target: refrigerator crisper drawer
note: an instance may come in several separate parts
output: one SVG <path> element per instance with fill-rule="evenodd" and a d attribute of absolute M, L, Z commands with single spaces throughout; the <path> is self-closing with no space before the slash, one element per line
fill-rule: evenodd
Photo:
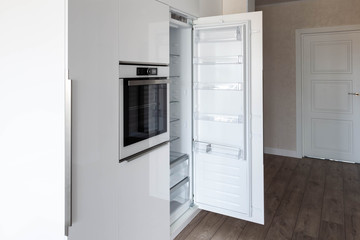
<path fill-rule="evenodd" d="M 170 188 L 174 187 L 177 184 L 189 176 L 189 162 L 188 155 L 174 152 L 171 152 L 170 155 L 171 162 L 170 167 Z"/>
<path fill-rule="evenodd" d="M 182 181 L 173 187 L 170 191 L 170 215 L 171 223 L 172 223 L 188 210 L 190 205 L 190 184 L 188 176 L 187 178 Z"/>

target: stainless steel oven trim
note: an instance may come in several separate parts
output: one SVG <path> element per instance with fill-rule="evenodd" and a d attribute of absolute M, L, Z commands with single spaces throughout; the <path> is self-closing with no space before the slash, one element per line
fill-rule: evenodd
<path fill-rule="evenodd" d="M 149 80 L 129 80 L 128 82 L 128 86 L 134 86 L 151 85 L 166 84 L 170 83 L 170 80 L 168 79 L 153 79 Z"/>

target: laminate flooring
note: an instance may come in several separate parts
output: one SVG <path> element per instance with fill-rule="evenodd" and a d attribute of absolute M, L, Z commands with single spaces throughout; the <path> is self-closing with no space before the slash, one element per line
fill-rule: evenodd
<path fill-rule="evenodd" d="M 256 224 L 205 211 L 201 211 L 193 220 L 174 240 L 280 240 L 285 239 L 299 240 L 303 239 L 310 240 L 320 239 L 325 240 L 347 240 L 360 239 L 360 165 L 323 160 L 319 160 L 306 158 L 300 159 L 270 155 L 265 155 L 264 160 L 265 219 L 265 225 Z"/>

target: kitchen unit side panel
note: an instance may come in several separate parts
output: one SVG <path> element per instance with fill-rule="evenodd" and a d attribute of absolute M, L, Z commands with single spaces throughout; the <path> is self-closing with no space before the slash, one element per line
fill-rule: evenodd
<path fill-rule="evenodd" d="M 156 64 L 169 64 L 169 6 L 154 0 L 119 0 L 119 53 L 120 61 L 125 62 L 149 63 Z"/>
<path fill-rule="evenodd" d="M 118 123 L 119 119 L 118 112 L 118 77 L 118 0 L 77 0 L 69 2 L 69 11 L 68 15 L 69 21 L 69 77 L 72 81 L 72 211 L 72 225 L 69 230 L 69 240 L 81 240 L 118 239 L 118 217 L 117 212 L 118 204 L 116 187 L 118 177 L 117 172 L 118 164 Z"/>

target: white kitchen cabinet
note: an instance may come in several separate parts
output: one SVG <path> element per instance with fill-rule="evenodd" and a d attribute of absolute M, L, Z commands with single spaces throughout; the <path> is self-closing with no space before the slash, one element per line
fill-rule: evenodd
<path fill-rule="evenodd" d="M 119 0 L 119 57 L 121 62 L 132 62 L 158 64 L 169 64 L 169 6 L 154 0 Z"/>
<path fill-rule="evenodd" d="M 157 148 L 142 156 L 130 162 L 121 163 L 118 172 L 119 179 L 117 184 L 119 197 L 119 203 L 118 210 L 119 222 L 118 224 L 121 235 L 121 239 L 132 239 L 136 240 L 145 239 L 168 240 L 170 235 L 169 224 L 170 220 L 169 209 L 169 183 L 170 179 L 169 160 L 169 143 L 167 145 Z"/>
<path fill-rule="evenodd" d="M 170 4 L 171 8 L 186 14 L 190 15 L 194 17 L 199 17 L 200 10 L 199 5 L 199 0 L 170 0 Z"/>
<path fill-rule="evenodd" d="M 169 166 L 168 146 L 163 147 L 147 155 L 126 164 L 119 164 L 119 82 L 119 59 L 125 60 L 119 56 L 119 38 L 126 36 L 125 47 L 134 47 L 136 53 L 136 40 L 146 43 L 141 49 L 150 48 L 139 31 L 133 33 L 136 29 L 131 21 L 125 18 L 124 22 L 130 29 L 124 32 L 119 32 L 118 24 L 119 16 L 119 0 L 103 0 L 99 1 L 78 0 L 69 2 L 69 75 L 72 80 L 72 192 L 71 200 L 72 214 L 72 222 L 68 230 L 68 240 L 111 240 L 146 239 L 169 240 L 169 177 L 170 173 Z M 151 6 L 155 5 L 167 17 L 154 15 L 152 19 L 160 18 L 164 33 L 165 43 L 168 43 L 168 7 L 161 3 L 153 1 L 148 1 Z M 147 15 L 141 16 L 138 10 L 129 0 L 130 5 L 134 7 L 133 12 L 126 13 L 131 18 L 136 15 L 139 24 L 140 20 L 149 25 Z M 168 58 L 168 50 L 160 49 L 153 50 L 167 55 L 161 62 L 166 63 Z M 144 57 L 140 56 L 143 61 L 160 61 L 157 59 Z M 144 31 L 147 27 L 138 27 Z M 137 34 L 139 39 L 132 39 Z M 125 59 L 129 61 L 135 59 Z"/>

